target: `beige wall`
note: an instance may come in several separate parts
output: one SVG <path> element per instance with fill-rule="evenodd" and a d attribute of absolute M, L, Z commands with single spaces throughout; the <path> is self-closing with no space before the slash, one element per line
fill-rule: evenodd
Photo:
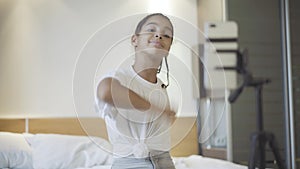
<path fill-rule="evenodd" d="M 226 0 L 209 0 L 211 1 L 205 0 L 198 0 L 198 23 L 199 27 L 203 32 L 204 28 L 204 23 L 207 21 L 219 21 L 226 20 L 226 9 L 225 4 L 224 4 Z"/>
<path fill-rule="evenodd" d="M 38 117 L 72 117 L 77 115 L 74 110 L 72 89 L 74 72 L 77 58 L 84 45 L 92 34 L 102 27 L 118 19 L 140 13 L 155 12 L 156 8 L 149 9 L 150 3 L 154 3 L 154 0 L 141 1 L 139 0 L 132 0 L 128 1 L 122 0 L 107 1 L 101 0 L 89 0 L 89 2 L 82 0 L 57 0 L 53 1 L 43 0 L 0 0 L 0 94 L 0 116 L 8 118 L 29 116 Z M 178 0 L 174 1 L 166 0 L 165 3 L 168 4 L 168 10 L 162 11 L 170 15 L 181 18 L 193 25 L 197 25 L 197 4 L 196 0 L 190 0 L 184 1 Z M 182 112 L 186 112 L 188 116 L 194 113 L 196 105 L 192 81 L 186 81 L 186 87 L 184 90 L 185 101 Z M 95 116 L 93 104 L 93 98 L 90 97 L 83 100 L 87 103 L 88 111 L 80 116 Z M 188 67 L 193 67 L 191 57 L 180 56 L 177 60 L 182 62 Z M 185 49 L 181 50 L 178 42 L 173 50 L 186 54 Z M 178 66 L 175 61 L 172 67 L 172 61 L 170 61 L 171 68 L 176 72 Z M 177 78 L 182 79 L 186 79 L 186 73 L 178 72 L 180 73 Z M 86 93 L 93 93 L 92 88 L 86 87 Z M 129 29 L 136 25 L 128 25 Z M 85 65 L 87 69 L 89 69 L 89 65 Z M 158 2 L 162 5 L 162 0 Z M 159 8 L 156 10 L 163 10 Z"/>

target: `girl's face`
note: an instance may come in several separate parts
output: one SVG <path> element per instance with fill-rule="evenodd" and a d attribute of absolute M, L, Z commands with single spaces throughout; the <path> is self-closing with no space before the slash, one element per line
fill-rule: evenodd
<path fill-rule="evenodd" d="M 169 20 L 168 20 L 162 16 L 156 15 L 158 16 L 153 16 L 148 19 L 142 27 L 140 33 L 137 35 L 133 35 L 132 40 L 132 44 L 134 45 L 137 52 L 141 52 L 149 54 L 160 54 L 164 56 L 167 56 L 171 46 L 173 38 L 172 30 L 172 26 Z"/>

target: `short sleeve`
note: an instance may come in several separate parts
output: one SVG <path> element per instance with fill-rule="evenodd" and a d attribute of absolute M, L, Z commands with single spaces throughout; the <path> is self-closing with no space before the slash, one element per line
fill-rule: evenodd
<path fill-rule="evenodd" d="M 120 80 L 120 78 L 117 72 L 115 71 L 113 71 L 101 77 L 97 78 L 96 79 L 96 83 L 94 92 L 95 94 L 95 105 L 96 111 L 100 117 L 104 119 L 107 115 L 111 116 L 115 116 L 117 112 L 116 108 L 100 100 L 97 95 L 98 91 L 98 88 L 99 84 L 103 79 L 108 78 L 113 78 L 118 80 L 119 82 Z"/>

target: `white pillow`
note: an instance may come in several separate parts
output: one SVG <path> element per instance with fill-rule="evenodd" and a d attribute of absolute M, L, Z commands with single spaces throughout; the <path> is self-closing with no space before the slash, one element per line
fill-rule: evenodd
<path fill-rule="evenodd" d="M 23 135 L 25 140 L 26 140 L 29 146 L 31 146 L 31 142 L 30 142 L 33 138 L 35 135 L 36 134 L 26 133 L 22 133 L 22 135 Z"/>
<path fill-rule="evenodd" d="M 76 136 L 53 134 L 36 134 L 32 140 L 30 141 L 33 152 L 33 165 L 35 169 L 61 169 L 81 167 L 91 167 L 96 165 L 100 165 L 107 164 L 111 162 L 111 147 L 109 143 L 105 140 L 101 138 L 97 137 L 80 136 Z"/>
<path fill-rule="evenodd" d="M 32 169 L 32 152 L 30 147 L 27 143 L 25 139 L 22 134 L 6 132 L 0 132 L 0 168 L 7 168 L 22 169 L 26 168 L 27 169 Z"/>

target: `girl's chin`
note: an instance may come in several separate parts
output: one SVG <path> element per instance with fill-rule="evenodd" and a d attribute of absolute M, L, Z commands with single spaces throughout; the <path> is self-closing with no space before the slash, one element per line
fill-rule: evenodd
<path fill-rule="evenodd" d="M 152 48 L 148 48 L 138 52 L 141 52 L 148 55 L 152 55 L 156 57 L 162 58 L 168 55 L 169 53 L 169 51 L 162 49 L 154 48 L 154 47 Z"/>
<path fill-rule="evenodd" d="M 168 51 L 162 48 L 157 47 L 153 47 L 146 50 L 149 51 L 159 53 L 168 53 Z"/>
<path fill-rule="evenodd" d="M 159 49 L 160 50 L 153 48 L 155 49 L 151 49 L 147 51 L 149 54 L 153 54 L 154 55 L 163 57 L 168 55 L 168 51 Z"/>

